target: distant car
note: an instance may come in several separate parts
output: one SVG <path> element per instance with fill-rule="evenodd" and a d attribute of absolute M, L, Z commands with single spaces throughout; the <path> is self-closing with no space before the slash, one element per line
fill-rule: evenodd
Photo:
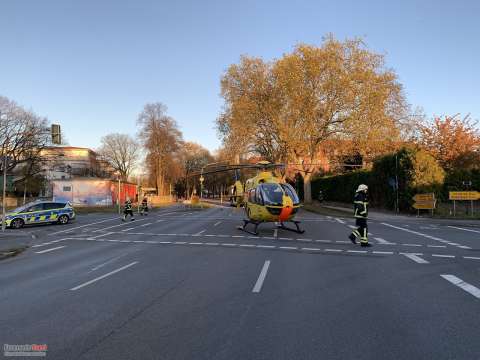
<path fill-rule="evenodd" d="M 22 228 L 25 225 L 49 223 L 67 224 L 69 221 L 74 219 L 76 215 L 74 209 L 69 202 L 40 201 L 36 202 L 28 203 L 7 213 L 5 217 L 6 226 L 16 229 Z"/>

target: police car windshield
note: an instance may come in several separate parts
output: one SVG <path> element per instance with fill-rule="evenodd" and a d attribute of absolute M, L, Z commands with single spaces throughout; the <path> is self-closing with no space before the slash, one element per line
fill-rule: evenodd
<path fill-rule="evenodd" d="M 283 196 L 284 192 L 279 184 L 271 183 L 261 184 L 260 187 L 261 189 L 263 194 L 263 198 L 265 205 L 275 205 L 279 206 L 283 204 Z"/>

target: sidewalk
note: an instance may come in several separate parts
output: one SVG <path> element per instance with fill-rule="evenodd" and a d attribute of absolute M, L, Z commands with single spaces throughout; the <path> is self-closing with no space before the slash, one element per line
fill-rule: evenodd
<path fill-rule="evenodd" d="M 426 216 L 422 216 L 418 217 L 415 215 L 397 214 L 393 212 L 386 211 L 373 210 L 369 209 L 369 218 L 372 220 L 382 221 L 403 220 L 407 221 L 410 220 L 421 220 L 425 221 L 434 222 L 444 225 L 458 225 L 472 227 L 480 227 L 480 220 L 474 219 L 465 219 L 439 218 Z M 315 205 L 321 208 L 329 209 L 338 211 L 345 212 L 345 216 L 353 217 L 353 204 L 352 207 L 333 205 L 325 205 L 317 203 Z"/>

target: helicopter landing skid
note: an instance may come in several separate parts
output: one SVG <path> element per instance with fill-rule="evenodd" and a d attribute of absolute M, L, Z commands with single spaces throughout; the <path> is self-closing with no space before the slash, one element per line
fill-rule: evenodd
<path fill-rule="evenodd" d="M 249 220 L 244 219 L 243 222 L 244 222 L 243 226 L 237 226 L 237 229 L 253 235 L 258 235 L 257 229 L 261 222 L 257 222 Z M 251 231 L 247 229 L 246 228 L 248 224 L 253 224 L 254 226 L 254 231 Z"/>
<path fill-rule="evenodd" d="M 276 226 L 281 229 L 290 231 L 295 232 L 301 234 L 302 234 L 306 231 L 302 229 L 300 229 L 299 223 L 300 225 L 300 221 L 298 221 L 292 220 L 291 222 L 295 223 L 296 229 L 285 226 L 286 225 L 282 222 L 279 223 L 281 224 Z"/>

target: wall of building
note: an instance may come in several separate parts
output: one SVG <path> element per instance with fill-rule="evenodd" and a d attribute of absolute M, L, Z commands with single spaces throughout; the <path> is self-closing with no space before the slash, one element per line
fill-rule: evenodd
<path fill-rule="evenodd" d="M 75 206 L 111 206 L 117 204 L 118 184 L 114 181 L 102 179 L 73 179 L 69 180 L 52 180 L 53 201 L 68 201 Z M 128 196 L 133 202 L 136 198 L 137 189 L 135 184 L 121 183 L 120 190 L 120 200 L 122 204 Z"/>

